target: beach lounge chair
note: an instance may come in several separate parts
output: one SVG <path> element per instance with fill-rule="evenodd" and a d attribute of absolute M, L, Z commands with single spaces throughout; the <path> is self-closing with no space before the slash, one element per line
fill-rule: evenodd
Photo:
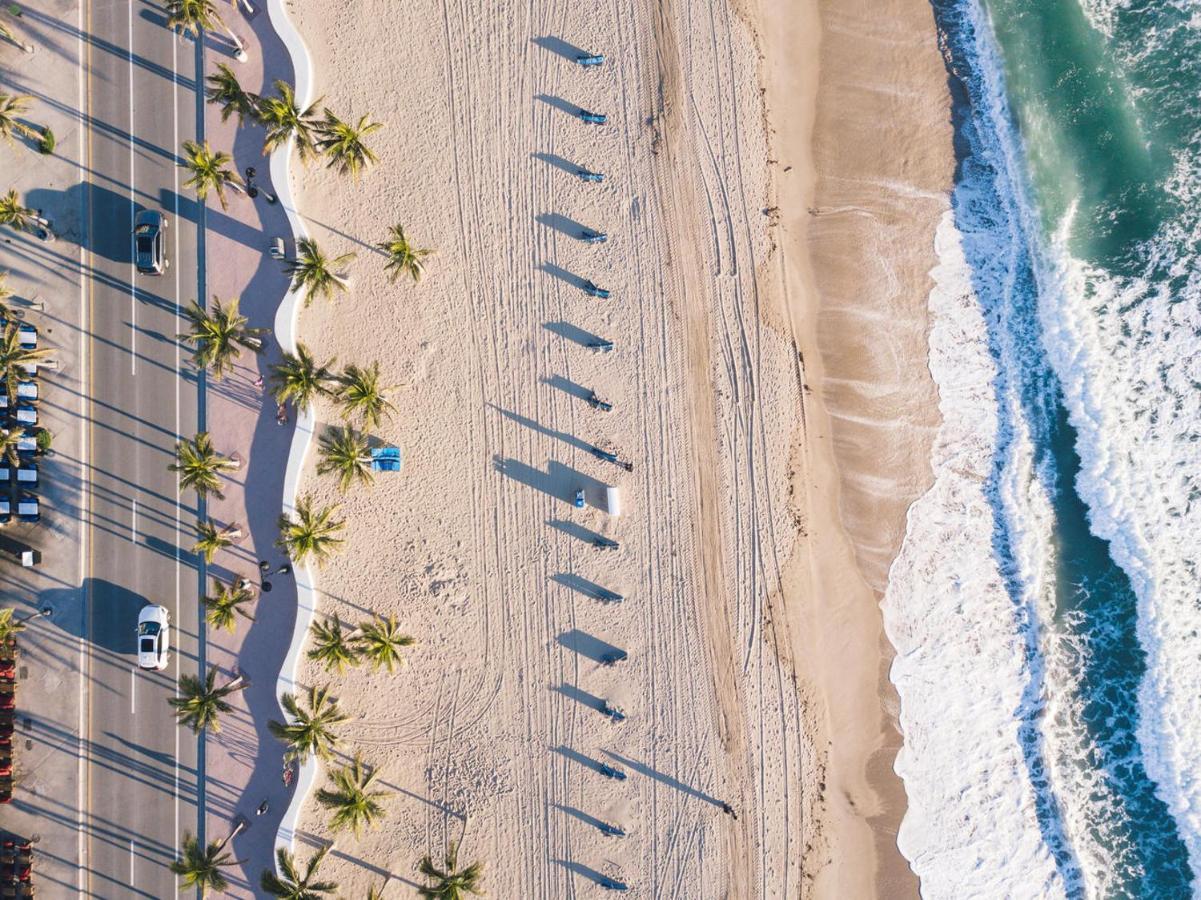
<path fill-rule="evenodd" d="M 582 54 L 578 54 L 576 58 L 577 63 L 584 67 L 598 67 L 604 64 L 604 56 L 599 54 L 590 55 Z"/>
<path fill-rule="evenodd" d="M 627 652 L 623 650 L 616 650 L 603 654 L 600 660 L 603 665 L 612 666 L 618 662 L 626 660 L 628 656 Z"/>
<path fill-rule="evenodd" d="M 27 463 L 17 470 L 17 480 L 19 484 L 25 487 L 36 487 L 39 481 L 38 466 L 32 463 Z"/>
<path fill-rule="evenodd" d="M 601 713 L 615 722 L 621 722 L 625 720 L 626 716 L 623 710 L 606 700 L 602 702 Z"/>
<path fill-rule="evenodd" d="M 625 598 L 621 594 L 602 588 L 597 590 L 597 598 L 604 602 L 623 602 Z"/>
<path fill-rule="evenodd" d="M 16 393 L 17 399 L 23 401 L 37 401 L 39 397 L 39 392 L 38 383 L 33 380 L 22 380 L 18 382 Z"/>
<path fill-rule="evenodd" d="M 581 487 L 576 490 L 574 497 L 574 506 L 577 508 L 584 508 L 585 504 L 585 489 Z"/>
<path fill-rule="evenodd" d="M 38 339 L 38 335 L 36 327 L 30 324 L 22 324 L 18 327 L 19 337 L 19 341 L 22 347 L 31 349 L 37 347 Z"/>
<path fill-rule="evenodd" d="M 599 398 L 597 394 L 593 391 L 586 400 L 594 409 L 598 409 L 602 411 L 609 412 L 613 409 L 612 404 Z"/>
<path fill-rule="evenodd" d="M 0 498 L 0 524 L 8 524 L 11 520 L 11 503 L 9 499 L 5 498 Z"/>
<path fill-rule="evenodd" d="M 600 459 L 611 462 L 616 463 L 618 462 L 618 458 L 615 452 L 596 446 L 590 446 L 590 451 L 593 455 Z"/>
<path fill-rule="evenodd" d="M 607 121 L 607 117 L 605 114 L 595 113 L 584 109 L 580 109 L 577 114 L 581 121 L 589 124 L 604 125 Z"/>
<path fill-rule="evenodd" d="M 626 773 L 614 767 L 601 763 L 598 768 L 599 773 L 606 777 L 618 780 L 626 780 Z"/>
<path fill-rule="evenodd" d="M 610 295 L 609 290 L 600 288 L 589 279 L 583 284 L 583 290 L 588 295 L 602 299 L 608 299 Z"/>
<path fill-rule="evenodd" d="M 25 454 L 32 454 L 36 453 L 38 448 L 35 434 L 27 432 L 21 435 L 18 440 L 18 453 Z"/>
<path fill-rule="evenodd" d="M 20 522 L 33 523 L 40 521 L 40 505 L 37 497 L 33 495 L 24 495 L 18 500 L 17 515 Z"/>
<path fill-rule="evenodd" d="M 602 352 L 607 353 L 612 351 L 614 347 L 613 342 L 610 340 L 600 339 L 602 340 L 591 341 L 587 343 L 587 347 L 594 352 Z"/>
<path fill-rule="evenodd" d="M 7 484 L 11 483 L 12 477 L 12 468 L 7 465 L 2 465 L 0 468 L 0 484 Z"/>
<path fill-rule="evenodd" d="M 614 550 L 619 549 L 619 542 L 603 537 L 599 536 L 593 539 L 593 545 L 601 549 Z"/>
<path fill-rule="evenodd" d="M 399 447 L 387 447 L 371 448 L 371 469 L 376 472 L 400 472 L 402 465 L 402 457 Z"/>
<path fill-rule="evenodd" d="M 607 240 L 607 234 L 603 232 L 599 232 L 591 229 L 584 229 L 581 233 L 581 239 L 587 243 L 594 244 L 605 243 Z"/>
<path fill-rule="evenodd" d="M 605 176 L 601 173 L 595 172 L 582 168 L 577 170 L 577 174 L 581 181 L 598 183 L 603 182 Z"/>
<path fill-rule="evenodd" d="M 9 400 L 6 387 L 0 390 L 0 412 L 9 409 Z"/>
<path fill-rule="evenodd" d="M 37 408 L 28 404 L 18 404 L 15 413 L 15 418 L 17 423 L 24 426 L 35 426 L 38 422 L 38 417 Z"/>

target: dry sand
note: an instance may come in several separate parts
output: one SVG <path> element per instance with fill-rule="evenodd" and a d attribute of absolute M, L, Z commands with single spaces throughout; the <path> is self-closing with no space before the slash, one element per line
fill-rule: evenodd
<path fill-rule="evenodd" d="M 386 0 L 355 2 L 353 13 L 318 0 L 293 0 L 293 12 L 314 56 L 319 92 L 345 119 L 367 114 L 387 124 L 375 141 L 382 161 L 357 187 L 317 168 L 297 177 L 301 208 L 328 252 L 359 251 L 349 295 L 304 313 L 301 338 L 322 357 L 382 364 L 400 412 L 379 437 L 403 447 L 405 470 L 344 498 L 348 549 L 320 574 L 322 610 L 356 622 L 370 610 L 397 615 L 417 641 L 408 669 L 394 676 L 358 670 L 333 681 L 352 721 L 344 734 L 396 791 L 385 826 L 357 840 L 341 836 L 326 869 L 351 896 L 387 875 L 412 883 L 418 857 L 465 833 L 464 857 L 486 861 L 488 894 L 497 898 L 591 896 L 601 874 L 631 885 L 633 896 L 894 896 L 915 891 L 891 839 L 904 800 L 880 763 L 896 740 L 877 692 L 887 661 L 875 602 L 909 502 L 922 487 L 933 397 L 924 374 L 924 299 L 940 171 L 913 140 L 910 169 L 891 175 L 885 154 L 864 153 L 858 182 L 837 168 L 837 141 L 853 138 L 827 104 L 846 85 L 817 76 L 817 9 L 791 3 L 738 11 L 721 2 L 500 5 L 412 1 L 399 18 Z M 931 23 L 914 14 L 919 0 L 890 0 L 908 27 L 856 83 L 910 76 L 913 83 L 844 100 L 871 107 L 853 123 L 912 112 L 903 97 L 936 87 L 925 77 L 938 60 Z M 396 221 L 439 252 L 422 284 L 389 284 L 371 245 Z M 876 274 L 861 263 L 896 248 L 905 251 L 887 296 L 858 297 Z M 890 366 L 869 366 L 858 340 L 889 327 Z M 865 456 L 855 422 L 893 435 L 885 462 Z M 927 95 L 896 137 L 918 137 L 939 105 Z M 311 800 L 301 832 L 310 844 L 326 840 L 325 817 Z M 629 475 L 586 451 L 603 442 L 637 463 Z M 629 650 L 629 661 L 612 670 L 595 662 L 599 641 Z M 601 491 L 619 484 L 625 509 L 618 520 L 603 513 Z M 594 709 L 603 697 L 624 705 L 629 720 L 613 725 Z M 590 128 L 569 114 L 578 105 L 609 114 L 608 125 Z M 574 65 L 574 47 L 607 54 L 600 71 Z M 576 281 L 589 277 L 614 293 L 609 302 L 584 297 Z M 608 244 L 591 248 L 576 239 L 580 224 L 609 232 Z M 892 310 L 890 320 L 848 316 L 855 301 Z M 583 184 L 570 173 L 576 163 L 607 173 L 604 185 Z M 589 334 L 614 340 L 615 353 L 593 355 L 580 343 Z M 594 761 L 620 766 L 630 779 L 614 784 L 593 771 Z M 592 411 L 580 397 L 590 389 L 615 403 L 610 414 Z M 311 473 L 305 488 L 334 503 L 335 486 Z M 889 177 L 923 198 L 899 210 Z M 624 593 L 623 604 L 598 603 L 592 585 Z M 617 553 L 592 548 L 591 532 L 621 541 Z M 854 203 L 871 213 L 841 220 L 827 210 Z M 623 824 L 629 837 L 603 838 L 596 822 Z M 776 113 L 770 164 L 764 102 Z M 588 489 L 587 510 L 569 503 L 577 485 Z M 836 266 L 835 243 L 859 271 Z M 303 683 L 332 680 L 306 665 Z M 719 812 L 723 799 L 739 810 L 737 823 Z M 878 405 L 864 392 L 868 380 L 880 384 Z"/>

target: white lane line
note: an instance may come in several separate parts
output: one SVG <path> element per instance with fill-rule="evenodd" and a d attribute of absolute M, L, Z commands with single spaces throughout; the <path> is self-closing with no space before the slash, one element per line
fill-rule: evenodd
<path fill-rule="evenodd" d="M 133 39 L 133 0 L 130 0 L 128 18 L 129 118 L 128 132 L 129 136 L 129 181 L 130 203 L 130 226 L 131 232 L 136 209 L 134 169 L 135 157 L 135 148 L 133 136 L 134 126 L 134 82 Z M 134 262 L 131 258 L 129 279 L 130 285 L 130 315 L 131 327 L 130 344 L 131 374 L 136 376 L 136 288 L 135 283 L 136 271 Z"/>
<path fill-rule="evenodd" d="M 179 165 L 173 165 L 173 205 L 175 280 L 175 299 L 178 306 L 181 295 L 181 284 L 179 208 Z M 178 40 L 172 38 L 172 65 L 173 151 L 180 147 L 179 130 L 179 107 Z M 175 613 L 179 618 L 181 586 L 181 492 L 178 479 L 175 479 L 176 492 L 175 515 L 176 577 L 176 594 Z M 174 835 L 180 836 L 180 728 L 172 727 L 174 738 L 174 774 L 173 795 L 174 817 Z M 180 355 L 179 342 L 175 341 L 176 392 L 175 415 L 175 433 L 179 435 L 180 407 Z M 179 698 L 179 673 L 181 653 L 175 652 L 175 665 L 174 694 Z M 173 895 L 178 900 L 180 893 L 179 879 L 175 878 Z M 205 774 L 198 767 L 196 779 L 198 787 Z M 204 823 L 197 822 L 198 833 L 205 834 Z"/>
<path fill-rule="evenodd" d="M 135 882 L 134 876 L 135 858 L 135 843 L 134 839 L 130 839 L 130 854 L 129 883 L 132 888 Z"/>
<path fill-rule="evenodd" d="M 80 289 L 79 312 L 79 367 L 83 389 L 79 391 L 80 450 L 80 469 L 85 488 L 80 492 L 79 539 L 79 568 L 81 579 L 87 576 L 87 548 L 90 526 L 88 514 L 89 492 L 91 476 L 88 464 L 87 415 L 88 376 L 86 302 L 88 278 L 86 266 L 85 240 L 80 245 Z M 77 854 L 77 894 L 83 897 L 87 891 L 87 836 L 85 785 L 88 775 L 85 762 L 87 733 L 86 710 L 87 635 L 81 633 L 79 641 L 79 683 L 77 797 L 78 823 Z M 90 125 L 83 120 L 85 108 L 89 113 L 87 90 L 88 74 L 84 71 L 90 60 L 85 43 L 85 3 L 79 2 L 77 16 L 79 83 L 77 108 L 80 112 L 79 146 L 78 151 L 80 184 L 85 184 L 84 163 Z M 90 231 L 90 211 L 85 190 L 81 217 L 85 230 Z M 86 586 L 82 588 L 85 624 L 90 596 Z"/>
<path fill-rule="evenodd" d="M 130 702 L 130 711 L 133 716 L 136 712 L 136 679 L 137 669 L 131 669 Z"/>
<path fill-rule="evenodd" d="M 131 532 L 131 541 L 136 544 L 138 535 L 137 526 L 138 504 L 136 499 L 132 499 Z"/>

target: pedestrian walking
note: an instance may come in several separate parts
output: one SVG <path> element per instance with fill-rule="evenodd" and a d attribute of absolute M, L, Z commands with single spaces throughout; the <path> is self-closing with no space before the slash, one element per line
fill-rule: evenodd
<path fill-rule="evenodd" d="M 267 573 L 271 567 L 271 564 L 266 560 L 261 560 L 258 562 L 258 566 L 261 573 Z"/>
<path fill-rule="evenodd" d="M 260 388 L 264 385 L 264 379 L 262 375 L 263 374 L 259 374 L 254 382 L 255 387 Z"/>
<path fill-rule="evenodd" d="M 269 807 L 269 803 L 268 799 L 264 799 L 258 807 L 256 811 L 256 815 L 260 816 L 264 814 L 268 811 Z"/>

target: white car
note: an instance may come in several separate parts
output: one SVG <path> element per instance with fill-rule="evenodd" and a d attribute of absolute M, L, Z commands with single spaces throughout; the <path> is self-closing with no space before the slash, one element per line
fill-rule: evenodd
<path fill-rule="evenodd" d="M 140 611 L 138 619 L 137 636 L 137 648 L 138 664 L 141 669 L 160 670 L 167 668 L 168 663 L 169 637 L 169 614 L 167 608 L 160 606 L 147 606 Z"/>

